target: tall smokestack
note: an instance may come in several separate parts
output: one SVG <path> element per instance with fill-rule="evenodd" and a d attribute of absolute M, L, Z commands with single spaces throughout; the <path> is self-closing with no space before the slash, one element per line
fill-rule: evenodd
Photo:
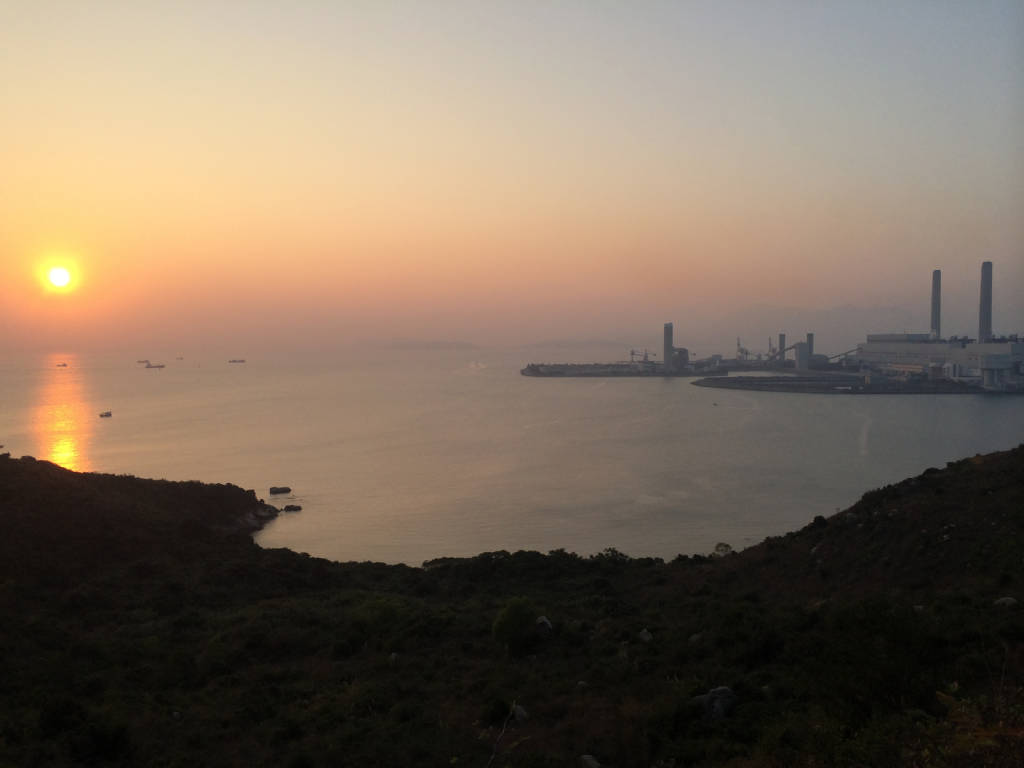
<path fill-rule="evenodd" d="M 663 345 L 663 369 L 666 376 L 674 371 L 674 357 L 673 324 L 670 322 L 664 324 Z"/>
<path fill-rule="evenodd" d="M 935 269 L 932 275 L 931 312 L 931 338 L 936 339 L 941 339 L 941 330 L 940 326 L 941 318 L 941 270 Z"/>
<path fill-rule="evenodd" d="M 992 283 L 993 267 L 992 262 L 986 260 L 982 265 L 980 294 L 979 325 L 978 342 L 984 342 L 990 341 L 992 337 Z"/>

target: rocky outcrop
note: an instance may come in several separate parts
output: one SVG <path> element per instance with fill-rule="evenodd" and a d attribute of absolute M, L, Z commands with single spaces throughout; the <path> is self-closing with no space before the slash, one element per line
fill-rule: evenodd
<path fill-rule="evenodd" d="M 706 694 L 691 698 L 691 704 L 699 708 L 709 720 L 721 720 L 728 716 L 735 707 L 737 698 L 734 692 L 729 687 L 721 686 L 712 689 Z"/>
<path fill-rule="evenodd" d="M 271 505 L 259 502 L 256 506 L 244 513 L 240 521 L 240 529 L 253 533 L 263 528 L 265 524 L 276 517 L 279 513 L 277 509 Z"/>

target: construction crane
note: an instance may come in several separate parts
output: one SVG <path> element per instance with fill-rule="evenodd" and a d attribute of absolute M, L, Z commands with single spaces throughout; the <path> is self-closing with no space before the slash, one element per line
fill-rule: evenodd
<path fill-rule="evenodd" d="M 736 357 L 737 360 L 747 360 L 750 358 L 751 354 L 749 350 L 741 345 L 740 337 L 736 337 L 736 350 L 737 348 Z"/>
<path fill-rule="evenodd" d="M 650 358 L 656 357 L 656 353 L 650 353 L 645 347 L 642 351 L 633 349 L 630 350 L 630 359 L 631 363 L 637 362 L 637 357 L 640 357 L 643 363 L 651 362 Z"/>

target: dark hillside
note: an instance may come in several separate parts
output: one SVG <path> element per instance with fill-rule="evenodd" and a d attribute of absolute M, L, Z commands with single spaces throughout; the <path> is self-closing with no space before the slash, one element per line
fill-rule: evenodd
<path fill-rule="evenodd" d="M 1024 569 L 1024 448 L 1008 452 L 975 457 L 951 463 L 943 470 L 931 468 L 919 476 L 865 494 L 854 506 L 829 518 L 817 518 L 813 524 L 788 536 L 770 538 L 730 563 L 734 577 L 779 593 L 852 597 L 878 594 L 925 595 L 939 591 L 960 591 L 996 597 L 1009 587 L 1019 590 Z"/>
<path fill-rule="evenodd" d="M 0 459 L 0 766 L 88 765 L 221 766 L 449 765 L 782 766 L 1018 766 L 1024 750 L 1024 609 L 1024 458 L 1023 448 L 957 462 L 866 495 L 853 508 L 735 555 L 634 560 L 612 550 L 587 558 L 567 553 L 501 552 L 427 562 L 422 569 L 366 563 L 334 563 L 283 550 L 261 550 L 249 536 L 272 511 L 239 487 L 73 473 L 32 459 Z"/>

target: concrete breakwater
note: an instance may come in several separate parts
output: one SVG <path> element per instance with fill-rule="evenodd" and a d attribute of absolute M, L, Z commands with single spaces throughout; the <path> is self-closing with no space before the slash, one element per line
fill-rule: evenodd
<path fill-rule="evenodd" d="M 737 376 L 706 378 L 691 382 L 697 386 L 739 390 L 828 394 L 982 394 L 984 389 L 963 383 L 946 380 L 930 381 L 926 380 L 910 381 L 874 378 L 866 382 L 864 377 L 855 375 L 829 374 L 805 376 Z"/>
<path fill-rule="evenodd" d="M 569 363 L 530 363 L 521 370 L 521 375 L 539 377 L 663 377 L 667 375 L 673 377 L 693 377 L 697 376 L 710 377 L 724 376 L 728 372 L 709 369 L 683 369 L 666 374 L 662 366 L 651 363 L 583 363 L 579 364 Z"/>

